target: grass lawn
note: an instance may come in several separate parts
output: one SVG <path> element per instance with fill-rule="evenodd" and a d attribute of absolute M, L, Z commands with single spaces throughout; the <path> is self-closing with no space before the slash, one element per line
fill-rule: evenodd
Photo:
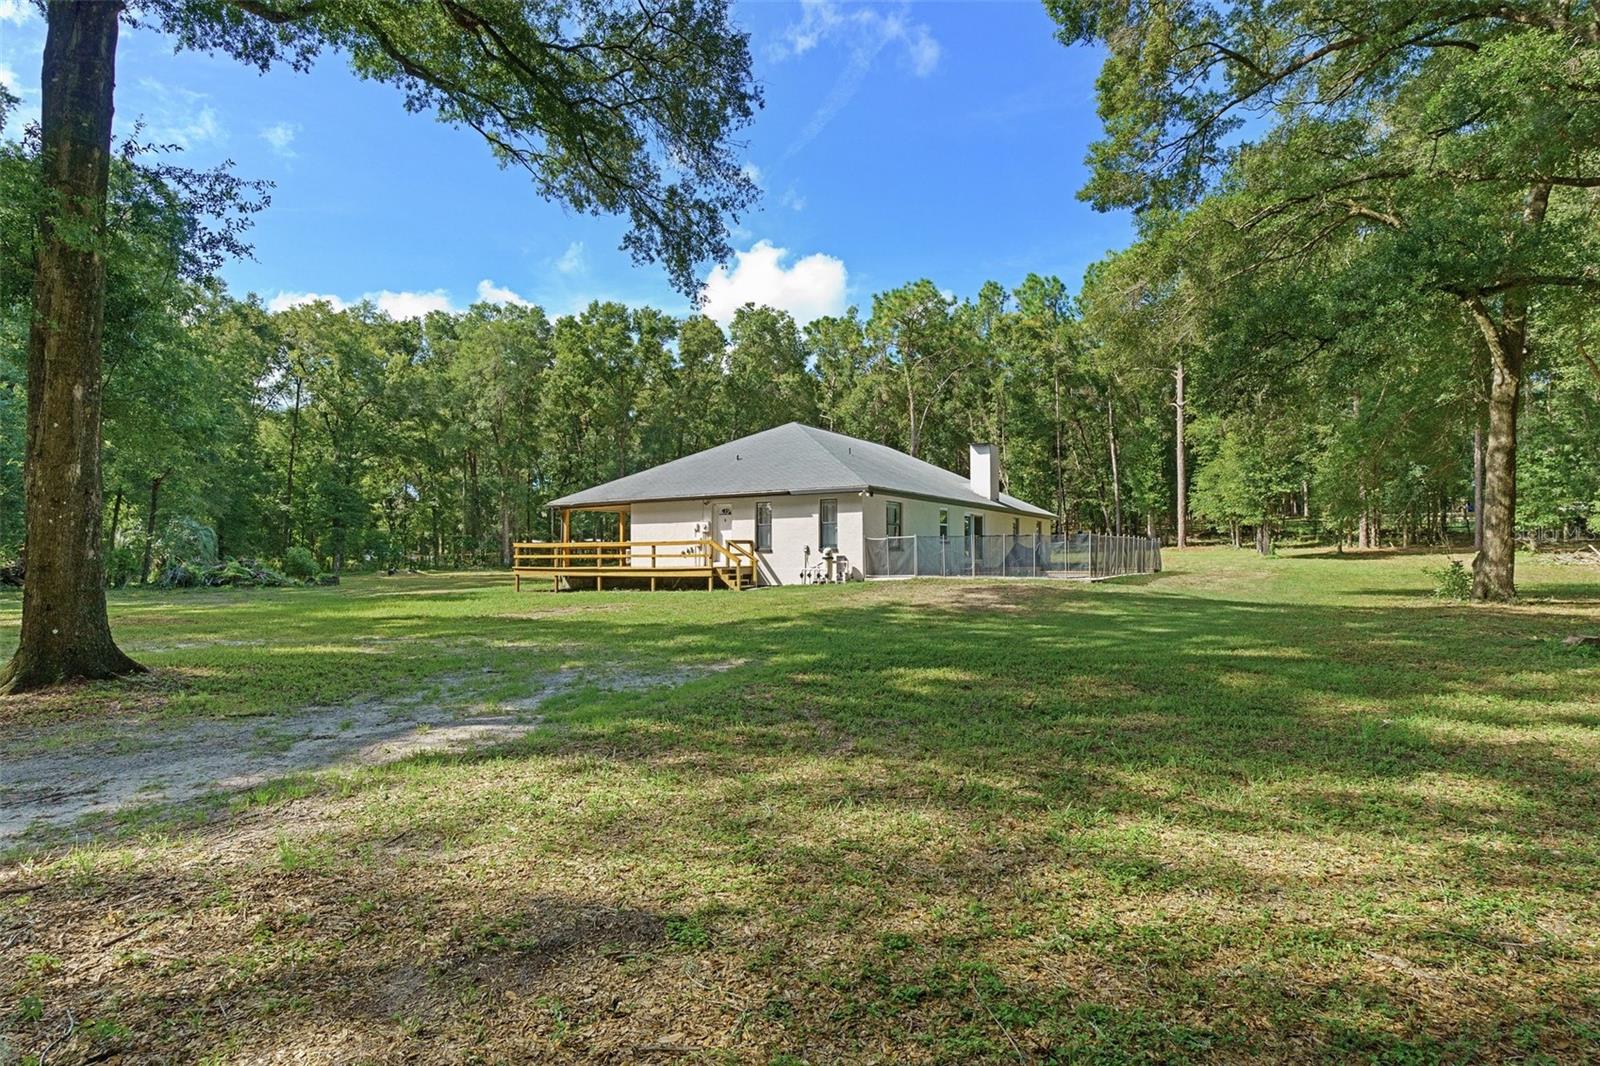
<path fill-rule="evenodd" d="M 1519 565 L 1522 604 L 1493 608 L 1433 602 L 1420 555 L 1255 554 L 1208 548 L 1167 554 L 1167 573 L 1106 583 L 916 581 L 731 593 L 514 593 L 498 574 L 358 578 L 337 589 L 117 593 L 111 611 L 122 646 L 156 670 L 148 680 L 0 703 L 0 764 L 46 742 L 62 749 L 238 715 L 253 729 L 317 708 L 391 699 L 491 711 L 542 690 L 551 676 L 578 678 L 537 707 L 543 723 L 519 740 L 487 749 L 306 773 L 228 797 L 134 809 L 88 833 L 35 837 L 0 861 L 0 1058 L 252 1059 L 655 1062 L 1592 1061 L 1600 1057 L 1600 655 L 1559 644 L 1571 632 L 1600 632 L 1600 577 L 1593 568 Z M 0 599 L 0 655 L 15 641 L 18 598 Z M 656 679 L 617 691 L 615 677 Z"/>

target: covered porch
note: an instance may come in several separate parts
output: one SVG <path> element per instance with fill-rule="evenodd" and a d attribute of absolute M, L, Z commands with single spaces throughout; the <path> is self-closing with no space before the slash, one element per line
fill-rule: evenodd
<path fill-rule="evenodd" d="M 520 591 L 525 580 L 550 580 L 553 592 L 591 587 L 602 591 L 607 585 L 657 588 L 694 587 L 703 581 L 707 589 L 725 588 L 742 590 L 759 584 L 759 563 L 753 540 L 717 540 L 710 538 L 631 540 L 631 507 L 607 504 L 556 508 L 560 539 L 549 541 L 519 542 L 513 545 L 513 571 L 516 589 Z M 573 540 L 572 519 L 575 511 L 616 515 L 615 539 Z"/>

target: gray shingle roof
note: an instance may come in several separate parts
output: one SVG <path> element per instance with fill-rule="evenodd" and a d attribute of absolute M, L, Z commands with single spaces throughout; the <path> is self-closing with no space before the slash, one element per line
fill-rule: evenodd
<path fill-rule="evenodd" d="M 763 495 L 796 495 L 869 490 L 1049 518 L 1051 513 L 1002 492 L 997 502 L 973 491 L 968 478 L 914 458 L 893 448 L 797 423 L 788 423 L 551 501 L 550 506 L 569 507 L 684 499 L 702 499 Z"/>

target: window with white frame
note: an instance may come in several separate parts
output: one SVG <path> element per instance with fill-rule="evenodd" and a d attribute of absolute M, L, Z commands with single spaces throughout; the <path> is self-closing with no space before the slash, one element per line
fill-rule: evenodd
<path fill-rule="evenodd" d="M 940 509 L 938 512 L 938 534 L 942 542 L 948 540 L 948 526 L 949 514 L 948 509 Z"/>
<path fill-rule="evenodd" d="M 760 501 L 755 504 L 755 531 L 756 551 L 761 552 L 772 552 L 772 506 L 770 502 Z"/>
<path fill-rule="evenodd" d="M 887 501 L 885 505 L 885 538 L 899 538 L 903 536 L 902 504 L 898 501 Z M 898 539 L 891 539 L 889 545 L 890 551 L 902 551 L 903 543 Z"/>
<path fill-rule="evenodd" d="M 819 528 L 818 533 L 819 549 L 838 548 L 838 499 L 821 499 L 819 506 Z"/>

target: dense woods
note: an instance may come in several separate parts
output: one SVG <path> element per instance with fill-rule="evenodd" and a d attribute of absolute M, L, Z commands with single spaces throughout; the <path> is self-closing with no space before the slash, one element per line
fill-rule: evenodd
<path fill-rule="evenodd" d="M 490 304 L 398 322 L 365 305 L 341 309 L 314 302 L 270 314 L 256 298 L 232 298 L 211 276 L 217 232 L 229 232 L 257 206 L 248 187 L 202 200 L 156 171 L 120 164 L 112 201 L 123 231 L 111 263 L 106 353 L 104 519 L 109 581 L 158 580 L 167 565 L 197 553 L 282 560 L 301 547 L 323 567 L 498 565 L 514 539 L 549 535 L 546 499 L 792 419 L 889 443 L 961 471 L 970 440 L 998 444 L 1007 489 L 1058 513 L 1061 528 L 1176 533 L 1176 371 L 1183 364 L 1190 511 L 1196 531 L 1267 549 L 1285 525 L 1355 546 L 1470 538 L 1475 442 L 1481 439 L 1486 383 L 1456 367 L 1456 352 L 1475 338 L 1448 314 L 1420 315 L 1412 303 L 1343 323 L 1313 359 L 1265 348 L 1252 368 L 1225 364 L 1254 334 L 1266 299 L 1300 299 L 1256 290 L 1241 305 L 1222 302 L 1172 266 L 1187 254 L 1179 221 L 1092 269 L 1077 300 L 1061 279 L 1029 276 L 1011 291 L 993 283 L 963 300 L 922 279 L 863 301 L 864 309 L 799 325 L 783 311 L 747 305 L 725 329 L 709 319 L 605 302 L 554 319 L 535 307 Z M 1522 534 L 1549 538 L 1583 531 L 1600 497 L 1600 385 L 1585 360 L 1580 317 L 1540 349 L 1519 423 Z M 15 299 L 5 305 L 1 435 L 21 434 L 20 342 L 27 306 Z M 0 536 L 9 555 L 21 547 L 21 478 L 14 462 L 0 476 Z M 6 157 L 8 183 L 24 180 L 28 159 L 20 147 Z M 580 532 L 598 535 L 610 517 L 590 516 Z"/>

